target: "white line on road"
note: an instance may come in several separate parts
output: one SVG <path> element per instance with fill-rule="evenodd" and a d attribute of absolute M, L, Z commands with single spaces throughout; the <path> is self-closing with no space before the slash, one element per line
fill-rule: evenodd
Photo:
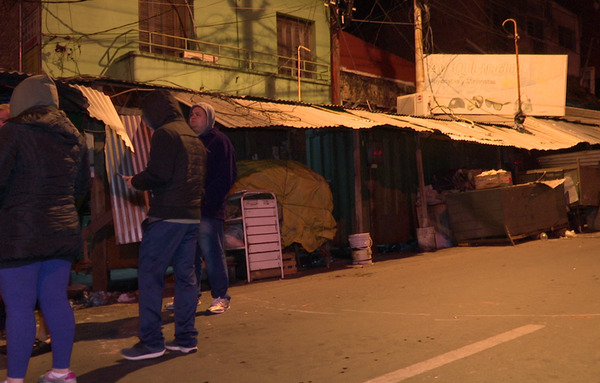
<path fill-rule="evenodd" d="M 406 379 L 472 355 L 498 345 L 528 334 L 538 330 L 546 326 L 530 324 L 515 329 L 449 352 L 430 359 L 404 368 L 365 382 L 366 383 L 396 383 Z"/>
<path fill-rule="evenodd" d="M 359 310 L 343 309 L 341 311 L 348 312 L 368 313 L 380 315 L 383 314 L 393 315 L 408 316 L 430 316 L 433 314 L 427 313 L 416 313 L 396 312 L 374 311 Z"/>

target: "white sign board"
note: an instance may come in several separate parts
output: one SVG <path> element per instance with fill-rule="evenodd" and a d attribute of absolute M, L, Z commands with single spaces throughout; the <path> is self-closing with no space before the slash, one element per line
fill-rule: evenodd
<path fill-rule="evenodd" d="M 526 115 L 537 116 L 565 116 L 567 67 L 568 55 L 519 55 L 519 77 L 517 77 L 516 55 L 427 55 L 424 60 L 426 91 L 432 93 L 434 97 L 432 113 L 515 115 L 518 110 L 518 78 L 520 79 L 521 109 Z"/>

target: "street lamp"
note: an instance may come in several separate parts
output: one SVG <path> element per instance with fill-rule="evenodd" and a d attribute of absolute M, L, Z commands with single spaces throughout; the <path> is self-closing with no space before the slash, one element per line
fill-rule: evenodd
<path fill-rule="evenodd" d="M 518 55 L 518 42 L 519 36 L 517 30 L 517 22 L 513 19 L 506 19 L 502 24 L 503 28 L 507 22 L 511 21 L 514 25 L 514 37 L 516 60 L 517 86 L 518 90 L 518 110 L 514 118 L 515 126 L 518 131 L 523 131 L 523 124 L 526 116 L 522 111 L 521 95 L 520 88 L 519 58 Z"/>

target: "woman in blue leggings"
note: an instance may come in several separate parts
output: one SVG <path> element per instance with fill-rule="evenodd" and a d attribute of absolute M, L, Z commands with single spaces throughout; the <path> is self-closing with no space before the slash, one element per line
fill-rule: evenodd
<path fill-rule="evenodd" d="M 76 383 L 75 374 L 69 370 L 75 327 L 74 315 L 67 297 L 67 289 L 72 261 L 82 252 L 83 244 L 75 200 L 85 196 L 91 184 L 88 151 L 83 137 L 58 107 L 58 97 L 55 82 L 45 74 L 26 78 L 14 89 L 10 104 L 10 119 L 0 130 L 0 229 L 0 291 L 6 307 L 7 383 L 23 383 L 36 335 L 35 306 L 38 301 L 52 338 L 53 369 L 39 379 L 43 383 Z"/>

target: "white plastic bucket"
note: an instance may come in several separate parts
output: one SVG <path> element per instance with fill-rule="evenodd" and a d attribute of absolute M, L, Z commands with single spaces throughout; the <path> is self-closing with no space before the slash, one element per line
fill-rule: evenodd
<path fill-rule="evenodd" d="M 352 254 L 353 262 L 354 265 L 368 264 L 372 263 L 371 256 L 372 256 L 372 252 L 371 248 L 372 244 L 372 240 L 369 233 L 361 233 L 349 235 L 349 241 Z"/>

